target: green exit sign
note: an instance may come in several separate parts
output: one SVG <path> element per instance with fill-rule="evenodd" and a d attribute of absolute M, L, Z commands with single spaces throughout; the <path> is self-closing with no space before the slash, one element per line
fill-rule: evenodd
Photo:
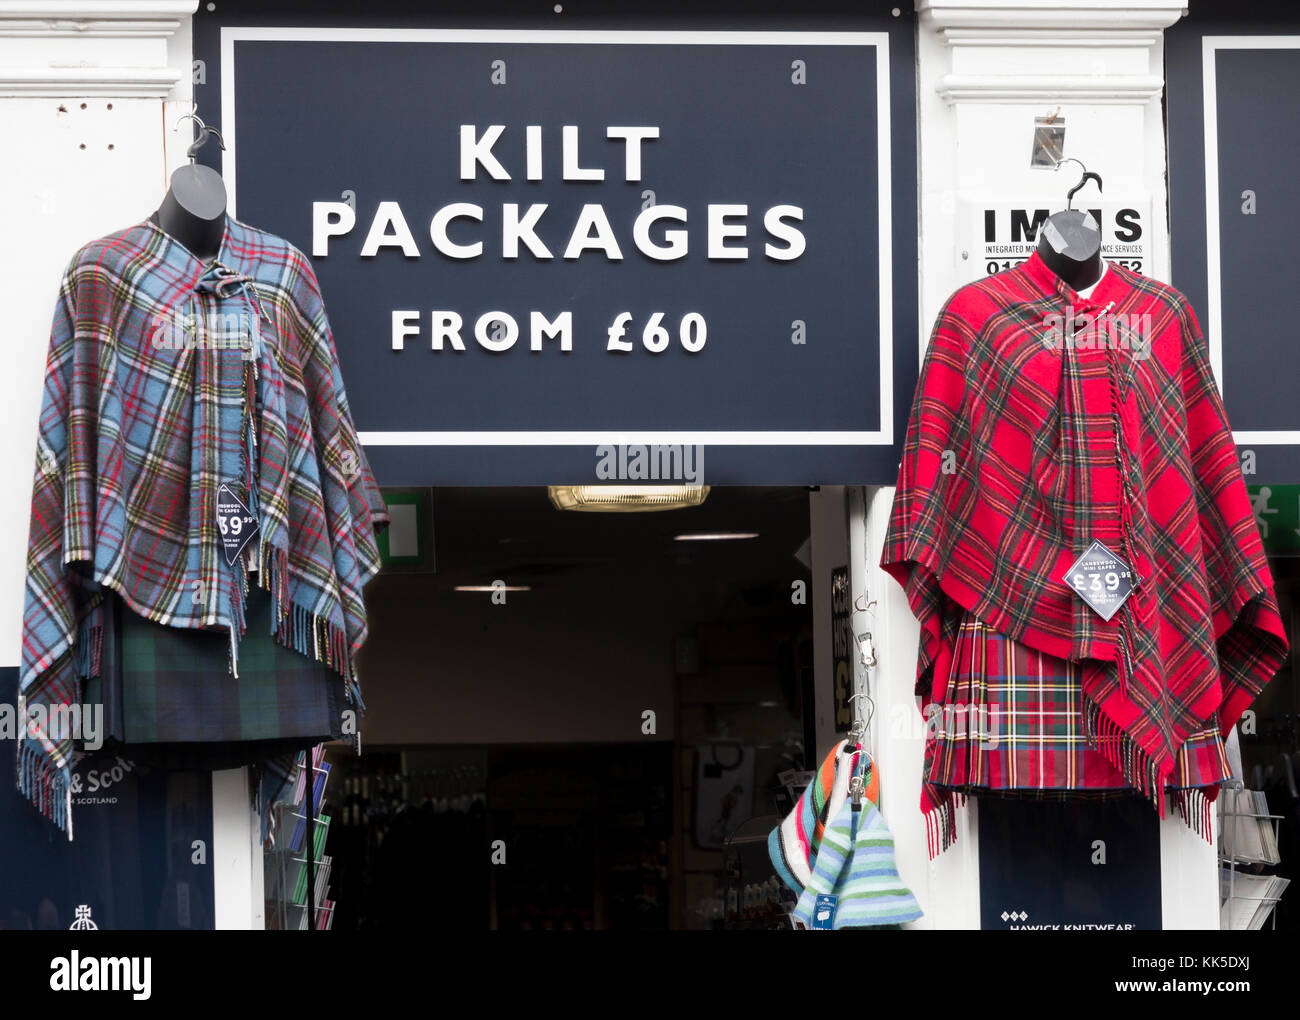
<path fill-rule="evenodd" d="M 1290 556 L 1300 556 L 1300 485 L 1260 485 L 1247 485 L 1254 514 L 1266 552 L 1271 555 Z"/>

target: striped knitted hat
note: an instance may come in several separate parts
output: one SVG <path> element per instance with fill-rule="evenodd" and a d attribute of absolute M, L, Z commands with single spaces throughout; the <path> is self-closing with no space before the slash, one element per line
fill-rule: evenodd
<path fill-rule="evenodd" d="M 894 862 L 894 840 L 877 807 L 879 782 L 869 755 L 860 745 L 841 743 L 833 749 L 791 813 L 769 836 L 769 854 L 780 879 L 800 896 L 793 917 L 811 928 L 818 897 L 825 894 L 836 898 L 831 928 L 892 925 L 915 920 L 923 914 L 911 892 L 903 885 Z M 850 781 L 855 774 L 864 779 L 865 795 L 857 811 L 848 795 Z"/>

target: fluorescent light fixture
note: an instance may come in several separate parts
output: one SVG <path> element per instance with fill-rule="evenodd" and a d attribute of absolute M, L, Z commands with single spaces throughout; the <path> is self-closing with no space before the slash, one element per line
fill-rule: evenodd
<path fill-rule="evenodd" d="M 759 537 L 759 532 L 741 532 L 721 531 L 719 532 L 702 532 L 677 534 L 674 541 L 704 541 L 753 539 Z"/>
<path fill-rule="evenodd" d="M 642 512 L 674 509 L 701 505 L 708 496 L 710 486 L 690 485 L 578 485 L 574 486 L 548 486 L 548 495 L 556 509 L 592 512 Z"/>
<path fill-rule="evenodd" d="M 495 592 L 500 591 L 509 592 L 532 591 L 531 586 L 527 585 L 520 585 L 516 586 L 506 585 L 458 585 L 453 588 L 454 591 L 469 592 Z"/>

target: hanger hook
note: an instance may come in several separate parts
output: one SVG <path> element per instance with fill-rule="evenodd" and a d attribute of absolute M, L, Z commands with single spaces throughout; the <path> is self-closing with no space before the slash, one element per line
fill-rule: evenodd
<path fill-rule="evenodd" d="M 196 113 L 188 112 L 180 116 L 177 120 L 173 128 L 174 131 L 179 130 L 180 124 L 187 120 L 191 120 L 195 122 L 196 127 L 192 141 L 191 149 L 199 143 L 207 129 L 205 123 Z M 193 160 L 193 154 L 191 151 L 188 156 Z"/>
<path fill-rule="evenodd" d="M 187 157 L 191 163 L 195 162 L 197 153 L 207 142 L 210 137 L 215 136 L 220 150 L 225 150 L 224 140 L 218 130 L 207 126 L 201 118 L 195 113 L 185 113 L 178 118 L 173 130 L 178 130 L 181 123 L 188 119 L 194 121 L 197 126 L 196 132 L 191 144 L 187 150 Z"/>
<path fill-rule="evenodd" d="M 849 696 L 849 701 L 864 700 L 867 705 L 867 714 L 865 719 L 857 718 L 850 729 L 850 733 L 865 736 L 874 715 L 874 703 L 870 696 L 864 689 Z"/>
<path fill-rule="evenodd" d="M 1071 162 L 1077 163 L 1083 171 L 1081 178 L 1075 186 L 1067 191 L 1067 210 L 1071 210 L 1073 197 L 1085 186 L 1088 180 L 1094 180 L 1097 184 L 1100 193 L 1103 189 L 1102 178 L 1096 173 L 1088 170 L 1085 165 L 1079 159 L 1072 157 L 1066 157 L 1057 161 L 1054 169 L 1059 170 L 1064 163 Z"/>

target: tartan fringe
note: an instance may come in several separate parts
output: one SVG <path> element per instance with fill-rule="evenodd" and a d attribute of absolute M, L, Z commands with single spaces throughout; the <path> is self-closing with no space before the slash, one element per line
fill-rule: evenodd
<path fill-rule="evenodd" d="M 230 671 L 234 677 L 238 678 L 238 646 L 246 631 L 246 618 L 245 614 L 248 588 L 246 571 L 238 570 L 232 578 L 229 602 L 231 624 L 230 629 Z"/>
<path fill-rule="evenodd" d="M 1161 819 L 1166 815 L 1159 763 L 1139 747 L 1128 734 L 1102 713 L 1094 700 L 1085 695 L 1083 699 L 1084 730 L 1089 747 L 1097 751 L 1122 774 L 1126 785 L 1138 791 L 1154 805 Z"/>
<path fill-rule="evenodd" d="M 18 739 L 16 770 L 18 791 L 29 800 L 43 816 L 65 832 L 69 841 L 73 839 L 71 800 L 70 769 L 66 766 L 58 767 L 44 753 L 38 742 L 25 734 Z"/>
<path fill-rule="evenodd" d="M 288 558 L 287 549 L 281 549 L 273 546 L 269 547 L 263 538 L 260 543 L 258 580 L 259 586 L 270 593 L 272 597 L 272 617 L 278 627 L 288 613 Z M 271 556 L 268 560 L 268 550 Z"/>
<path fill-rule="evenodd" d="M 277 641 L 285 646 L 325 664 L 340 674 L 348 683 L 349 692 L 356 684 L 345 631 L 327 620 L 296 605 L 290 604 L 287 612 L 279 621 L 275 635 Z"/>
<path fill-rule="evenodd" d="M 264 540 L 260 546 L 258 585 L 271 593 L 274 635 L 278 643 L 325 664 L 339 673 L 346 680 L 345 689 L 350 703 L 355 703 L 364 710 L 349 641 L 345 629 L 293 603 L 288 596 L 288 550 L 269 546 Z"/>
<path fill-rule="evenodd" d="M 924 782 L 922 795 L 923 803 L 923 815 L 926 823 L 928 856 L 932 860 L 951 847 L 957 840 L 956 811 L 965 801 L 965 796 L 958 791 L 939 788 Z"/>
<path fill-rule="evenodd" d="M 1211 823 L 1213 796 L 1199 788 L 1171 789 L 1172 797 L 1184 822 L 1207 842 L 1211 842 Z"/>
<path fill-rule="evenodd" d="M 84 621 L 78 626 L 73 651 L 73 662 L 77 676 L 84 679 L 101 676 L 103 643 L 103 624 L 98 622 L 92 623 Z"/>

